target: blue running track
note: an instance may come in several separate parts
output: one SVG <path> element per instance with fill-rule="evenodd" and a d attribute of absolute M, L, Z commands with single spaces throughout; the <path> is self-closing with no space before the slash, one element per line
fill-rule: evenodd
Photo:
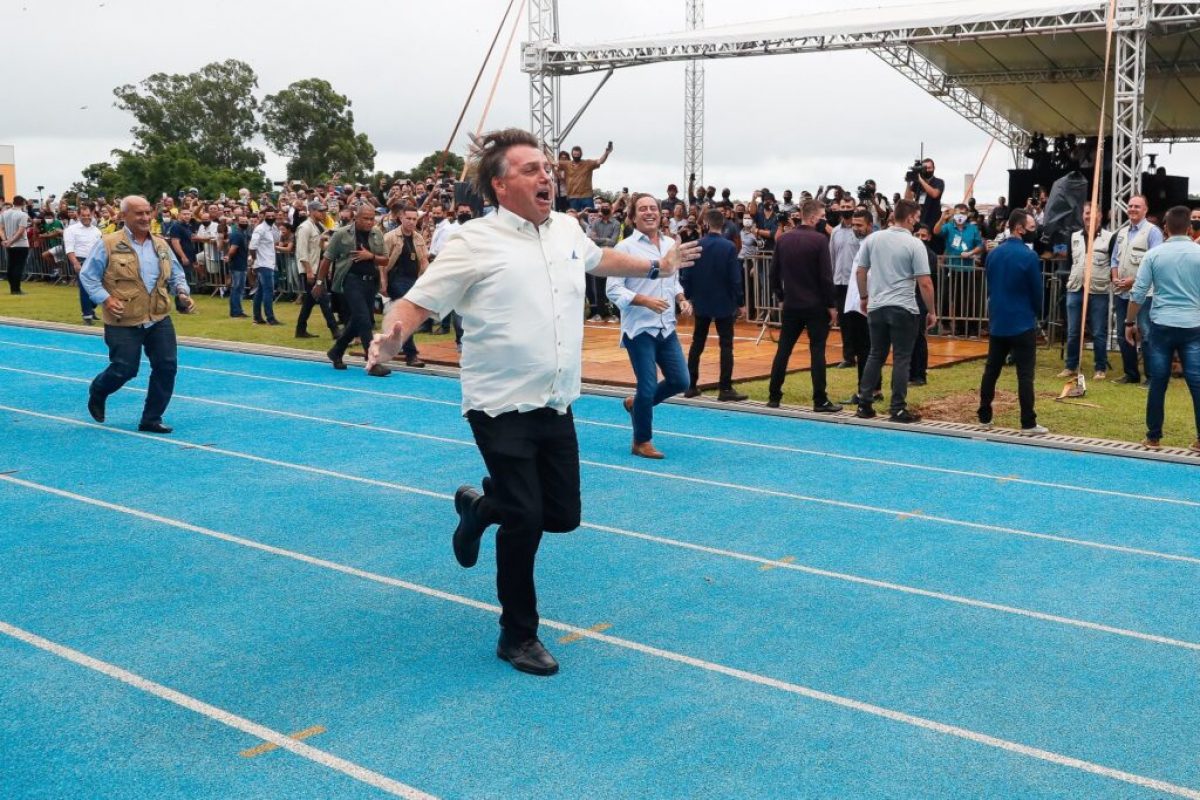
<path fill-rule="evenodd" d="M 656 463 L 630 457 L 628 419 L 616 398 L 585 396 L 575 406 L 583 461 L 584 526 L 543 540 L 537 571 L 544 639 L 563 667 L 549 680 L 520 675 L 495 657 L 496 615 L 490 533 L 477 569 L 461 570 L 450 555 L 453 489 L 483 475 L 453 379 L 401 372 L 385 381 L 304 361 L 184 347 L 167 438 L 136 432 L 148 369 L 108 402 L 108 423 L 97 426 L 85 412 L 86 385 L 107 359 L 96 337 L 0 325 L 0 798 L 1140 798 L 1200 795 L 1200 471 L 1181 465 L 674 405 L 657 409 L 655 442 L 669 457 Z"/>

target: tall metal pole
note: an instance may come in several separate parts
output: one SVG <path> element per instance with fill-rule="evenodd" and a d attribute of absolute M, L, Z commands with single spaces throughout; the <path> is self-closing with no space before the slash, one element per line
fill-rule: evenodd
<path fill-rule="evenodd" d="M 704 68 L 702 62 L 692 59 L 685 65 L 684 156 L 684 184 L 693 173 L 698 186 L 703 184 L 704 146 Z M 702 28 L 704 23 L 704 9 L 703 0 L 686 0 L 686 30 L 694 30 Z"/>
<path fill-rule="evenodd" d="M 530 97 L 531 131 L 547 147 L 558 148 L 558 125 L 560 105 L 559 94 L 559 78 L 546 72 L 541 63 L 535 63 L 530 74 Z M 558 43 L 559 36 L 558 17 L 558 0 L 530 0 L 528 13 L 529 31 L 529 43 L 536 54 L 542 48 Z M 526 49 L 527 57 L 531 51 Z"/>
<path fill-rule="evenodd" d="M 1127 198 L 1140 191 L 1144 126 L 1145 58 L 1150 0 L 1117 0 L 1114 24 L 1114 74 L 1112 172 L 1111 192 L 1112 226 L 1120 226 L 1127 220 Z"/>

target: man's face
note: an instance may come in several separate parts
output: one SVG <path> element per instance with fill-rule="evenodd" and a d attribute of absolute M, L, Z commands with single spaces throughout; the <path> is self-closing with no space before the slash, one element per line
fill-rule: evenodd
<path fill-rule="evenodd" d="M 1083 211 L 1083 221 L 1084 231 L 1093 228 L 1093 216 L 1091 204 L 1085 204 Z"/>
<path fill-rule="evenodd" d="M 746 213 L 746 206 L 740 203 L 734 205 L 733 212 L 734 216 L 739 217 Z"/>
<path fill-rule="evenodd" d="M 932 159 L 925 159 L 922 163 L 926 177 L 933 177 L 935 170 L 935 164 Z"/>
<path fill-rule="evenodd" d="M 245 214 L 238 214 L 236 217 L 236 223 L 239 227 L 244 229 L 249 226 L 249 217 Z"/>
<path fill-rule="evenodd" d="M 402 234 L 407 235 L 411 235 L 415 231 L 418 219 L 418 212 L 414 209 L 403 211 L 400 218 Z"/>
<path fill-rule="evenodd" d="M 439 223 L 444 220 L 446 214 L 443 208 L 439 207 L 434 207 L 431 212 L 432 218 L 435 224 Z"/>
<path fill-rule="evenodd" d="M 465 215 L 468 217 L 472 217 L 472 211 L 470 206 L 465 204 L 457 206 L 456 213 L 456 217 Z"/>
<path fill-rule="evenodd" d="M 930 232 L 924 228 L 920 228 L 914 235 L 923 242 L 929 242 L 931 239 Z"/>
<path fill-rule="evenodd" d="M 600 213 L 602 218 L 607 219 L 611 214 L 612 210 L 610 206 L 605 204 L 600 207 Z"/>
<path fill-rule="evenodd" d="M 1139 196 L 1133 196 L 1128 203 L 1128 216 L 1131 222 L 1135 224 L 1139 223 L 1144 220 L 1147 213 L 1147 205 L 1145 199 Z"/>
<path fill-rule="evenodd" d="M 264 221 L 269 225 L 274 226 L 276 219 L 276 215 L 272 212 L 264 215 Z"/>
<path fill-rule="evenodd" d="M 852 218 L 851 222 L 851 226 L 855 234 L 859 238 L 865 238 L 871 231 L 871 224 L 869 220 L 861 218 Z"/>
<path fill-rule="evenodd" d="M 210 215 L 207 211 L 202 211 L 200 215 L 200 220 L 201 224 L 207 225 L 212 219 Z"/>
<path fill-rule="evenodd" d="M 92 213 L 90 209 L 84 208 L 79 213 L 79 217 L 78 217 L 80 224 L 86 227 L 90 226 L 92 223 Z"/>
<path fill-rule="evenodd" d="M 785 203 L 792 203 L 793 193 L 789 190 L 785 190 L 783 194 L 783 198 Z"/>
<path fill-rule="evenodd" d="M 186 224 L 191 221 L 192 217 L 192 211 L 189 209 L 183 209 L 180 213 L 179 217 L 180 221 Z"/>
<path fill-rule="evenodd" d="M 639 199 L 634 209 L 635 225 L 640 232 L 647 234 L 652 234 L 658 229 L 660 222 L 660 210 L 657 201 L 651 197 L 644 197 Z"/>
<path fill-rule="evenodd" d="M 509 148 L 506 154 L 507 172 L 504 177 L 492 179 L 493 187 L 499 203 L 518 216 L 539 225 L 547 219 L 553 205 L 555 180 L 552 168 L 544 153 L 536 147 L 522 145 Z"/>
<path fill-rule="evenodd" d="M 1200 236 L 1200 208 L 1192 210 L 1190 217 L 1191 229 L 1194 236 Z"/>
<path fill-rule="evenodd" d="M 582 159 L 582 152 L 581 148 L 573 148 L 571 152 L 571 156 L 572 160 L 577 162 Z"/>
<path fill-rule="evenodd" d="M 677 195 L 677 189 L 672 187 L 668 189 L 667 193 L 669 198 L 675 199 Z"/>
<path fill-rule="evenodd" d="M 354 214 L 354 222 L 356 230 L 365 232 L 370 230 L 374 227 L 375 221 L 375 211 L 368 206 L 363 206 Z"/>
<path fill-rule="evenodd" d="M 133 233 L 139 235 L 145 235 L 149 233 L 153 209 L 149 202 L 141 198 L 128 198 L 126 208 L 123 214 L 123 220 Z"/>

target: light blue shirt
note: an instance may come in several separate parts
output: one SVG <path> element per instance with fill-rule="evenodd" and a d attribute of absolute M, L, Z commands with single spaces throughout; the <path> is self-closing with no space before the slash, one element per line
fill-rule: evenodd
<path fill-rule="evenodd" d="M 1200 246 L 1186 235 L 1170 237 L 1165 243 L 1146 254 L 1141 263 L 1130 297 L 1131 301 L 1140 305 L 1145 301 L 1148 291 L 1153 288 L 1154 296 L 1150 311 L 1150 320 L 1157 325 L 1180 328 L 1200 328 Z"/>
<path fill-rule="evenodd" d="M 100 241 L 92 250 L 84 264 L 79 276 L 84 289 L 95 304 L 101 305 L 108 299 L 109 295 L 101 283 L 108 263 L 108 249 Z M 128 226 L 123 229 L 127 242 L 138 256 L 140 275 L 148 293 L 152 292 L 160 274 L 159 258 L 155 251 L 153 237 L 148 235 L 143 243 L 138 244 Z M 168 252 L 171 262 L 171 275 L 167 285 L 173 294 L 190 294 L 184 273 L 175 255 L 168 246 Z"/>
<path fill-rule="evenodd" d="M 643 333 L 668 336 L 676 330 L 675 298 L 683 293 L 677 274 L 653 280 L 641 277 L 607 278 L 606 296 L 621 310 L 622 348 L 626 337 L 631 339 Z M 657 247 L 644 233 L 639 231 L 617 244 L 614 249 L 620 252 L 648 259 L 661 261 L 674 245 L 674 239 L 660 234 Z M 668 302 L 668 308 L 661 314 L 643 306 L 633 305 L 633 299 L 638 294 L 661 298 Z"/>

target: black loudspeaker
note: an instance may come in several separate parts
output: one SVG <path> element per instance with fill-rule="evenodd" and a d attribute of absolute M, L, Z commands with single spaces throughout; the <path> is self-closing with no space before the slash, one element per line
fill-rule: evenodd
<path fill-rule="evenodd" d="M 1178 176 L 1158 175 L 1144 172 L 1141 177 L 1142 185 L 1142 193 L 1146 196 L 1149 213 L 1160 217 L 1168 209 L 1177 205 L 1188 205 L 1189 187 L 1189 177 Z"/>

